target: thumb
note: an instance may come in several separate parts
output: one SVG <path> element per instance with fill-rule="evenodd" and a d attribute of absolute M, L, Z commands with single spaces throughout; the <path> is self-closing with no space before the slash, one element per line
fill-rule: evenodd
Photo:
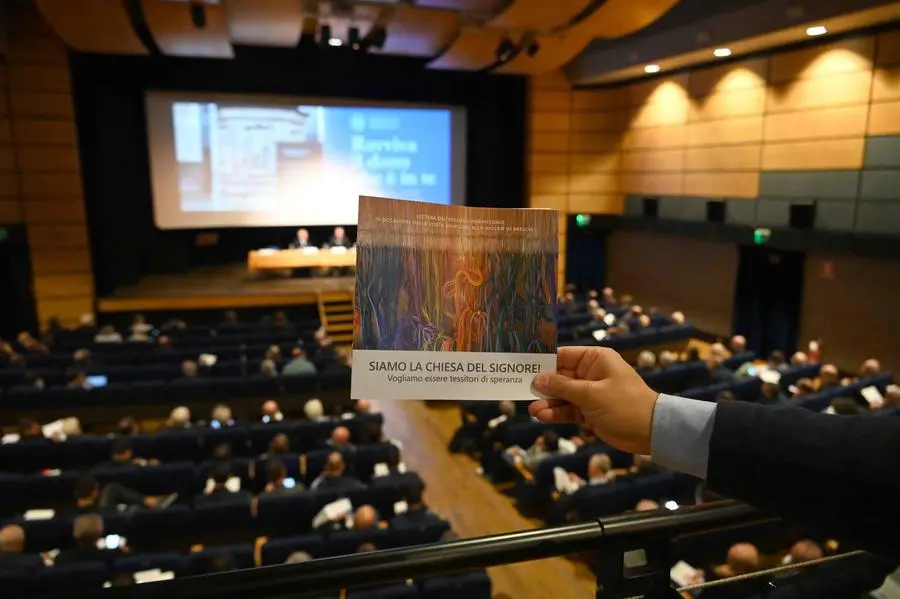
<path fill-rule="evenodd" d="M 575 379 L 554 373 L 541 373 L 533 380 L 533 389 L 547 398 L 565 400 L 579 407 L 588 407 L 591 402 L 591 387 L 589 381 Z"/>

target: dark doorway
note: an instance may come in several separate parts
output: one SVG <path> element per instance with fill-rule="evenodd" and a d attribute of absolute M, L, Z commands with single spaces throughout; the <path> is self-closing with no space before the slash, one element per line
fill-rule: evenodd
<path fill-rule="evenodd" d="M 567 224 L 566 247 L 566 283 L 574 284 L 579 292 L 586 292 L 592 289 L 600 291 L 605 285 L 606 277 L 606 242 L 610 230 L 592 226 L 588 217 L 579 214 L 580 218 L 570 214 Z"/>
<path fill-rule="evenodd" d="M 746 336 L 749 347 L 764 357 L 774 350 L 783 350 L 788 356 L 796 350 L 797 344 L 804 275 L 804 252 L 783 251 L 757 246 L 741 246 L 734 301 L 734 332 Z"/>
<path fill-rule="evenodd" d="M 38 327 L 32 289 L 29 251 L 23 226 L 0 227 L 0 286 L 3 290 L 3 308 L 0 312 L 0 337 L 8 339 L 13 338 L 19 332 L 26 330 L 37 333 Z"/>

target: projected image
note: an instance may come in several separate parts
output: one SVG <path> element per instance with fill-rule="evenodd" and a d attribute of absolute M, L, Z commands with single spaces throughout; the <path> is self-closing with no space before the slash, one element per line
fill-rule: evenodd
<path fill-rule="evenodd" d="M 355 213 L 358 195 L 384 196 L 445 204 L 452 202 L 451 152 L 452 148 L 451 111 L 444 109 L 325 106 L 257 106 L 194 102 L 173 102 L 171 108 L 181 212 L 277 212 L 300 223 L 315 204 L 344 219 Z"/>

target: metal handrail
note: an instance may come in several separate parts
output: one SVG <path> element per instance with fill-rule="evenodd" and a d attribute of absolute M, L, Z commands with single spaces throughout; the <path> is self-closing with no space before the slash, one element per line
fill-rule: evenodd
<path fill-rule="evenodd" d="M 319 596 L 345 588 L 388 584 L 413 579 L 454 574 L 496 566 L 592 551 L 638 548 L 642 542 L 700 530 L 706 527 L 741 521 L 759 514 L 754 507 L 731 501 L 681 508 L 674 512 L 630 514 L 584 523 L 501 534 L 316 560 L 304 563 L 273 566 L 157 582 L 152 584 L 105 589 L 99 596 L 106 598 L 140 599 L 162 597 L 166 599 L 214 599 L 230 597 L 275 599 Z M 66 597 L 97 597 L 99 593 L 92 591 Z"/>

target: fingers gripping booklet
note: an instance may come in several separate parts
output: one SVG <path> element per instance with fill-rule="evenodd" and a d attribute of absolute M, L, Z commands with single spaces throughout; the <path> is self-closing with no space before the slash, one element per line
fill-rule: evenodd
<path fill-rule="evenodd" d="M 557 336 L 556 314 L 558 246 L 558 214 L 551 210 L 477 208 L 365 197 L 360 197 L 353 342 L 351 398 L 363 399 L 530 400 L 536 397 L 530 386 L 537 373 L 555 371 Z"/>

